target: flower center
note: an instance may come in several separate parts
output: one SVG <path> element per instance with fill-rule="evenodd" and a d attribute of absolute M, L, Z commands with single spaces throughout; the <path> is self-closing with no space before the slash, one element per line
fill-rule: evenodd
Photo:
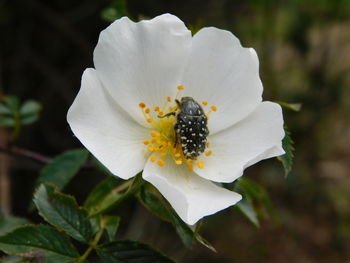
<path fill-rule="evenodd" d="M 205 158 L 211 155 L 212 151 L 208 150 L 209 146 L 206 137 L 209 132 L 207 128 L 207 121 L 211 112 L 217 111 L 217 107 L 212 105 L 209 111 L 205 113 L 200 105 L 192 97 L 183 97 L 180 102 L 178 99 L 184 87 L 181 85 L 177 87 L 178 91 L 174 100 L 169 95 L 162 106 L 156 106 L 150 109 L 144 102 L 140 102 L 139 106 L 147 123 L 152 127 L 149 138 L 143 141 L 147 152 L 151 153 L 150 160 L 157 163 L 161 167 L 165 165 L 166 156 L 170 156 L 176 165 L 186 165 L 191 172 L 195 164 L 200 168 L 204 168 Z M 203 101 L 202 104 L 204 107 L 208 105 L 208 101 Z"/>

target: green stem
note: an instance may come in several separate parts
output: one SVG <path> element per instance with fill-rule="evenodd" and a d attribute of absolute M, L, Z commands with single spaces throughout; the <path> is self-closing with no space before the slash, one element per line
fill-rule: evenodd
<path fill-rule="evenodd" d="M 104 229 L 104 222 L 102 222 L 103 220 L 101 219 L 101 228 L 97 234 L 96 234 L 94 239 L 93 240 L 89 245 L 88 249 L 86 250 L 82 256 L 77 259 L 76 263 L 81 263 L 85 261 L 88 257 L 94 248 L 96 248 L 102 236 Z"/>

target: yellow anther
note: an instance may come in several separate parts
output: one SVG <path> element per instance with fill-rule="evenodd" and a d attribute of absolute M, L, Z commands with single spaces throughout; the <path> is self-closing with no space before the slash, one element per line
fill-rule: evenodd
<path fill-rule="evenodd" d="M 206 156 L 210 156 L 212 153 L 212 151 L 209 151 L 205 153 Z"/>
<path fill-rule="evenodd" d="M 151 141 L 152 143 L 156 143 L 157 141 L 157 140 L 153 138 Z"/>
<path fill-rule="evenodd" d="M 173 143 L 170 141 L 168 141 L 168 146 L 172 146 Z"/>
<path fill-rule="evenodd" d="M 207 101 L 202 101 L 202 104 L 206 106 L 208 103 Z"/>
<path fill-rule="evenodd" d="M 147 118 L 147 120 L 145 120 L 149 123 L 152 123 L 153 119 L 152 121 L 152 118 Z"/>
<path fill-rule="evenodd" d="M 147 145 L 151 142 L 149 140 L 145 140 L 143 141 L 144 145 Z"/>
<path fill-rule="evenodd" d="M 152 131 L 151 134 L 152 137 L 159 137 L 160 135 L 158 132 L 154 131 Z"/>
<path fill-rule="evenodd" d="M 204 162 L 200 160 L 199 160 L 197 164 L 199 168 L 204 168 Z"/>
<path fill-rule="evenodd" d="M 150 158 L 151 162 L 155 162 L 156 160 L 156 155 L 154 154 L 152 154 Z"/>
<path fill-rule="evenodd" d="M 160 167 L 164 166 L 165 162 L 164 161 L 160 159 L 160 160 L 157 161 L 157 163 Z"/>
<path fill-rule="evenodd" d="M 192 159 L 186 159 L 187 164 L 188 163 L 191 163 L 192 161 Z"/>
<path fill-rule="evenodd" d="M 171 102 L 171 97 L 169 95 L 167 98 L 168 103 L 169 102 Z"/>
<path fill-rule="evenodd" d="M 175 163 L 178 165 L 181 165 L 182 164 L 182 160 L 180 159 L 176 160 L 175 159 Z"/>
<path fill-rule="evenodd" d="M 161 154 L 160 155 L 161 160 L 162 159 L 166 157 L 167 153 L 163 153 Z"/>
<path fill-rule="evenodd" d="M 211 108 L 211 110 L 215 111 L 213 112 L 217 111 L 217 107 L 214 105 L 213 105 L 209 108 Z"/>
<path fill-rule="evenodd" d="M 149 114 L 150 112 L 150 108 L 146 108 L 145 111 L 146 114 Z"/>
<path fill-rule="evenodd" d="M 178 157 L 182 156 L 181 155 L 180 153 L 177 153 L 173 156 Z"/>
<path fill-rule="evenodd" d="M 179 90 L 184 90 L 184 86 L 182 85 L 180 85 L 176 88 Z"/>
<path fill-rule="evenodd" d="M 165 113 L 162 111 L 160 111 L 159 114 L 161 116 Z"/>
<path fill-rule="evenodd" d="M 191 163 L 188 167 L 189 172 L 190 171 L 193 171 L 193 165 Z"/>
<path fill-rule="evenodd" d="M 146 106 L 146 104 L 142 102 L 140 103 L 139 104 L 140 109 L 141 108 L 145 108 Z"/>
<path fill-rule="evenodd" d="M 154 109 L 154 111 L 158 112 L 159 110 L 159 106 L 156 106 Z"/>
<path fill-rule="evenodd" d="M 149 145 L 148 147 L 148 151 L 154 151 L 154 149 L 153 145 Z"/>

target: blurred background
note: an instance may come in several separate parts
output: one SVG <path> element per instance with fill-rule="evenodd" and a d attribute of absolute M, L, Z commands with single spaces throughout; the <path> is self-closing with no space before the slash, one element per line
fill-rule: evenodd
<path fill-rule="evenodd" d="M 278 220 L 263 218 L 260 228 L 256 228 L 233 209 L 228 209 L 209 218 L 202 228 L 203 235 L 218 249 L 216 254 L 199 245 L 190 250 L 184 247 L 171 226 L 154 217 L 134 200 L 130 200 L 116 212 L 123 214 L 120 237 L 138 239 L 151 244 L 181 262 L 296 262 L 305 263 L 312 262 L 325 263 L 350 262 L 350 50 L 350 0 L 286 0 L 282 1 L 264 0 L 231 1 L 227 0 L 167 0 L 126 0 L 124 8 L 122 1 L 102 0 L 50 0 L 0 0 L 0 94 L 15 95 L 22 100 L 35 99 L 43 105 L 41 117 L 35 124 L 25 127 L 16 145 L 52 157 L 68 149 L 82 147 L 73 135 L 66 121 L 66 113 L 80 87 L 81 74 L 86 67 L 93 67 L 93 50 L 100 32 L 116 17 L 127 14 L 134 20 L 151 17 L 167 12 L 177 15 L 194 31 L 204 26 L 213 26 L 232 31 L 241 41 L 243 46 L 256 48 L 260 60 L 260 72 L 265 90 L 263 99 L 303 104 L 300 112 L 285 111 L 285 120 L 295 142 L 295 156 L 293 169 L 287 178 L 277 160 L 264 161 L 246 170 L 245 176 L 265 186 L 271 198 Z M 28 217 L 36 223 L 40 220 L 38 216 L 27 211 L 39 169 L 43 166 L 27 158 L 0 154 L 0 172 L 10 174 L 9 180 L 1 179 L 1 203 L 3 211 L 10 212 L 14 215 Z M 69 185 L 65 192 L 74 194 L 81 204 L 94 185 L 104 178 L 102 174 L 87 169 L 82 171 Z M 6 143 L 7 131 L 0 127 L 0 145 Z"/>

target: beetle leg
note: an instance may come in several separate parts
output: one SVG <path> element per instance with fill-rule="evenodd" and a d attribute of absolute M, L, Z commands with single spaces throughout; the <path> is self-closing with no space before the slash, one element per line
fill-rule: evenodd
<path fill-rule="evenodd" d="M 163 118 L 171 116 L 175 116 L 176 114 L 176 112 L 170 112 L 162 116 L 160 115 L 158 115 L 158 118 Z"/>

